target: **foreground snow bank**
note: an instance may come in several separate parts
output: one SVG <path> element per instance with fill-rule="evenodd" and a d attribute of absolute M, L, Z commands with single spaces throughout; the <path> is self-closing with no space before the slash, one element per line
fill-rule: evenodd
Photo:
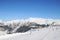
<path fill-rule="evenodd" d="M 51 27 L 51 26 L 47 28 L 38 29 L 34 30 L 31 30 L 27 32 L 23 33 L 19 33 L 9 34 L 2 36 L 0 36 L 0 40 L 60 40 L 60 27 L 58 26 Z"/>

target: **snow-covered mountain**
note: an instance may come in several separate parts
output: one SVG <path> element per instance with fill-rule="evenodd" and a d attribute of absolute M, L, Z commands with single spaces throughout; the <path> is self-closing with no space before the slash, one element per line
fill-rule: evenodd
<path fill-rule="evenodd" d="M 33 22 L 39 24 L 50 24 L 54 22 L 55 24 L 59 24 L 60 26 L 60 19 L 53 19 L 41 18 L 29 18 L 27 19 L 20 19 L 7 21 L 0 21 L 0 24 L 4 23 L 4 25 L 8 25 L 13 24 L 11 25 L 15 24 L 19 24 L 17 23 L 23 24 L 29 22 Z"/>
<path fill-rule="evenodd" d="M 52 19 L 38 18 L 29 18 L 27 19 L 21 19 L 8 21 L 0 21 L 0 40 L 60 40 L 60 19 Z M 4 35 L 5 35 L 5 36 L 4 37 Z"/>
<path fill-rule="evenodd" d="M 56 19 L 51 19 L 39 18 L 29 18 L 27 19 L 21 19 L 17 20 L 5 21 L 0 21 L 0 30 L 3 31 L 7 31 L 5 32 L 10 33 L 21 32 L 25 32 L 32 28 L 39 28 L 48 26 L 53 25 L 57 26 L 55 25 L 59 26 L 60 24 L 60 20 Z"/>
<path fill-rule="evenodd" d="M 34 22 L 38 24 L 52 24 L 54 21 L 55 24 L 59 24 L 60 26 L 60 20 L 58 19 L 52 19 L 40 18 L 29 18 L 27 19 L 21 19 L 8 21 L 4 22 L 5 26 L 7 24 L 15 24 L 13 23 L 17 24 L 18 23 L 23 24 L 27 22 Z"/>

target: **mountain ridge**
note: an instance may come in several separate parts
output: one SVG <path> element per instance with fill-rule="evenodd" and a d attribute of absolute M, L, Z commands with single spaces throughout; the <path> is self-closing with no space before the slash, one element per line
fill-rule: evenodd
<path fill-rule="evenodd" d="M 20 32 L 25 32 L 31 29 L 31 28 L 34 29 L 41 27 L 44 28 L 42 27 L 47 27 L 51 25 L 53 25 L 57 26 L 55 25 L 60 26 L 60 20 L 47 19 L 43 18 L 29 18 L 27 19 L 22 19 L 9 21 L 4 21 L 6 22 L 2 21 L 0 22 L 0 26 L 1 30 L 2 30 L 6 31 L 7 29 L 7 33 L 11 33 Z"/>
<path fill-rule="evenodd" d="M 28 22 L 36 22 L 37 24 L 37 22 L 41 24 L 45 24 L 48 23 L 46 24 L 53 22 L 59 23 L 60 25 L 59 21 L 60 23 L 60 20 L 58 19 L 53 19 L 41 18 L 29 18 L 25 19 L 19 19 L 7 21 L 2 21 L 1 19 L 0 23 L 8 24 L 11 23 L 17 23 L 22 22 L 22 23 L 30 21 Z"/>

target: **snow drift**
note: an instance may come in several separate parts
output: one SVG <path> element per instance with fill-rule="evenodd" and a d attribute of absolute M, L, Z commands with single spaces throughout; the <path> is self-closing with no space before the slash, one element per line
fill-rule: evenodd
<path fill-rule="evenodd" d="M 24 33 L 19 33 L 9 34 L 2 36 L 0 36 L 0 40 L 60 40 L 60 26 L 56 26 L 56 28 L 54 25 L 53 29 L 51 26 L 47 28 L 45 28 L 33 30 L 28 31 Z"/>

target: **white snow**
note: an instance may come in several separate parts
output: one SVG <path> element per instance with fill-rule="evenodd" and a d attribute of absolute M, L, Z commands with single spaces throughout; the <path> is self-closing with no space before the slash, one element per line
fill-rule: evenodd
<path fill-rule="evenodd" d="M 23 24 L 27 22 L 34 22 L 40 24 L 52 24 L 50 23 L 55 22 L 55 24 L 60 25 L 60 19 L 52 19 L 40 18 L 29 18 L 27 19 L 20 19 L 16 20 L 6 21 L 4 22 L 5 26 L 7 23 L 8 25 L 11 24 L 15 24 L 19 23 Z"/>
<path fill-rule="evenodd" d="M 10 34 L 6 34 L 6 30 L 4 33 L 4 31 L 0 31 L 0 40 L 60 40 L 60 26 L 54 26 L 50 25 L 49 27 L 36 29 L 32 29 L 24 33 L 16 33 Z M 33 22 L 39 24 L 52 24 L 54 21 L 54 25 L 60 25 L 60 20 L 55 19 L 51 19 L 39 18 L 31 18 L 27 19 L 22 19 L 9 21 L 0 21 L 0 26 L 1 24 L 5 25 L 9 25 L 10 26 L 11 24 L 11 27 L 15 27 L 18 23 L 19 25 L 17 26 L 22 25 L 28 22 Z M 14 31 L 17 29 L 13 30 Z M 19 28 L 18 26 L 17 28 Z M 33 25 L 33 27 L 34 27 L 34 26 Z"/>
<path fill-rule="evenodd" d="M 51 27 L 39 29 L 33 30 L 31 30 L 25 33 L 21 33 L 9 34 L 2 36 L 0 36 L 0 40 L 60 40 L 60 27 L 59 26 L 53 27 L 49 26 Z"/>

